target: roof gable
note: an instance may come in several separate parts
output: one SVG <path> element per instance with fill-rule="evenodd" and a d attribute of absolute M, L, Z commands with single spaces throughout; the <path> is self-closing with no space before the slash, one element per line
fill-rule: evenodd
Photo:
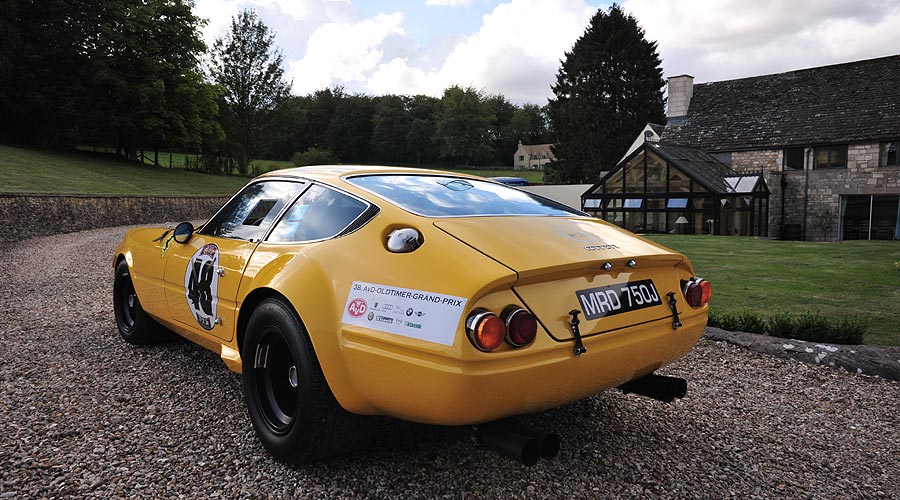
<path fill-rule="evenodd" d="M 677 125 L 669 124 L 662 134 L 662 141 L 714 151 L 804 146 L 827 143 L 846 143 L 900 138 L 900 54 L 888 57 L 742 79 L 694 85 L 692 99 L 687 117 Z"/>

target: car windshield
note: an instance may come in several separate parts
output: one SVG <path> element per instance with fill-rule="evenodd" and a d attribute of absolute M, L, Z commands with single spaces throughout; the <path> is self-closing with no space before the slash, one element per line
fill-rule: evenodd
<path fill-rule="evenodd" d="M 417 214 L 432 217 L 522 215 L 581 216 L 585 214 L 558 203 L 529 193 L 490 182 L 464 178 L 422 175 L 365 175 L 352 177 L 346 180 L 350 183 L 367 190 L 404 209 Z"/>

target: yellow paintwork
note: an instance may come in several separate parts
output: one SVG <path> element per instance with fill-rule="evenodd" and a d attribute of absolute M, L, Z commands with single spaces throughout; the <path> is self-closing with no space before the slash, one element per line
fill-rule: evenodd
<path fill-rule="evenodd" d="M 131 229 L 116 251 L 116 259 L 127 258 L 136 291 L 145 310 L 165 326 L 219 354 L 230 369 L 241 371 L 239 319 L 250 315 L 242 306 L 250 294 L 263 288 L 288 298 L 307 330 L 331 390 L 344 408 L 355 413 L 388 415 L 413 421 L 441 424 L 469 424 L 549 408 L 614 387 L 673 362 L 693 347 L 706 325 L 707 307 L 689 308 L 680 290 L 680 281 L 694 275 L 685 257 L 602 221 L 587 217 L 492 217 L 435 219 L 413 215 L 343 180 L 344 176 L 360 173 L 389 172 L 429 172 L 406 169 L 343 167 L 310 167 L 273 172 L 262 177 L 300 177 L 328 184 L 371 201 L 382 210 L 370 223 L 348 235 L 327 241 L 297 244 L 254 243 L 195 235 L 187 244 L 152 242 L 162 234 L 163 228 Z M 468 298 L 451 346 L 341 323 L 353 280 Z M 588 352 L 575 358 L 567 312 L 581 307 L 574 291 L 651 278 L 661 293 L 675 292 L 683 326 L 675 331 L 666 299 L 658 306 L 591 321 L 582 318 L 580 329 Z M 472 347 L 464 331 L 465 316 L 476 307 L 498 312 L 510 304 L 531 308 L 539 320 L 538 336 L 532 344 L 517 350 L 505 345 L 486 354 Z M 208 332 L 193 321 L 187 308 L 184 285 L 185 267 L 190 256 L 206 243 L 217 243 L 224 274 L 218 279 L 221 323 Z M 384 248 L 388 232 L 401 227 L 413 227 L 423 235 L 425 244 L 413 253 L 394 254 Z M 610 273 L 599 269 L 607 261 L 615 266 Z M 634 270 L 624 265 L 630 258 L 638 262 Z"/>

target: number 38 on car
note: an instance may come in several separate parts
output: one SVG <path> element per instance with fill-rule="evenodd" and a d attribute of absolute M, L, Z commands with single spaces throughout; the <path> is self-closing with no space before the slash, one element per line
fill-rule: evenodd
<path fill-rule="evenodd" d="M 547 409 L 615 387 L 669 401 L 685 394 L 684 380 L 653 374 L 691 350 L 706 326 L 710 284 L 695 276 L 688 258 L 610 224 L 536 195 L 481 178 L 426 170 L 379 167 L 330 166 L 297 168 L 268 173 L 251 181 L 203 225 L 131 229 L 115 252 L 114 309 L 120 334 L 128 343 L 145 344 L 163 341 L 172 331 L 217 353 L 229 369 L 242 373 L 244 396 L 252 424 L 263 445 L 280 460 L 307 461 L 342 453 L 351 448 L 370 416 L 387 416 L 415 422 L 446 425 L 481 424 Z"/>

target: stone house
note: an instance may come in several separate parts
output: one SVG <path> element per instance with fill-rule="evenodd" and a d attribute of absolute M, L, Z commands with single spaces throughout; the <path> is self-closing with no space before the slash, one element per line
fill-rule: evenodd
<path fill-rule="evenodd" d="M 549 144 L 527 145 L 523 145 L 520 140 L 517 150 L 514 155 L 514 161 L 513 163 L 515 170 L 544 170 L 544 166 L 552 161 L 554 158 Z"/>
<path fill-rule="evenodd" d="M 668 122 L 665 127 L 649 124 L 620 163 L 582 196 L 584 209 L 614 222 L 621 211 L 625 227 L 648 231 L 756 235 L 774 238 L 831 241 L 858 239 L 898 239 L 900 229 L 900 55 L 728 81 L 694 84 L 691 75 L 680 75 L 668 79 Z M 691 184 L 686 193 L 671 191 L 673 176 L 686 176 Z M 670 224 L 674 212 L 680 213 L 682 224 Z M 666 165 L 665 185 L 657 177 L 663 174 L 660 165 Z"/>

